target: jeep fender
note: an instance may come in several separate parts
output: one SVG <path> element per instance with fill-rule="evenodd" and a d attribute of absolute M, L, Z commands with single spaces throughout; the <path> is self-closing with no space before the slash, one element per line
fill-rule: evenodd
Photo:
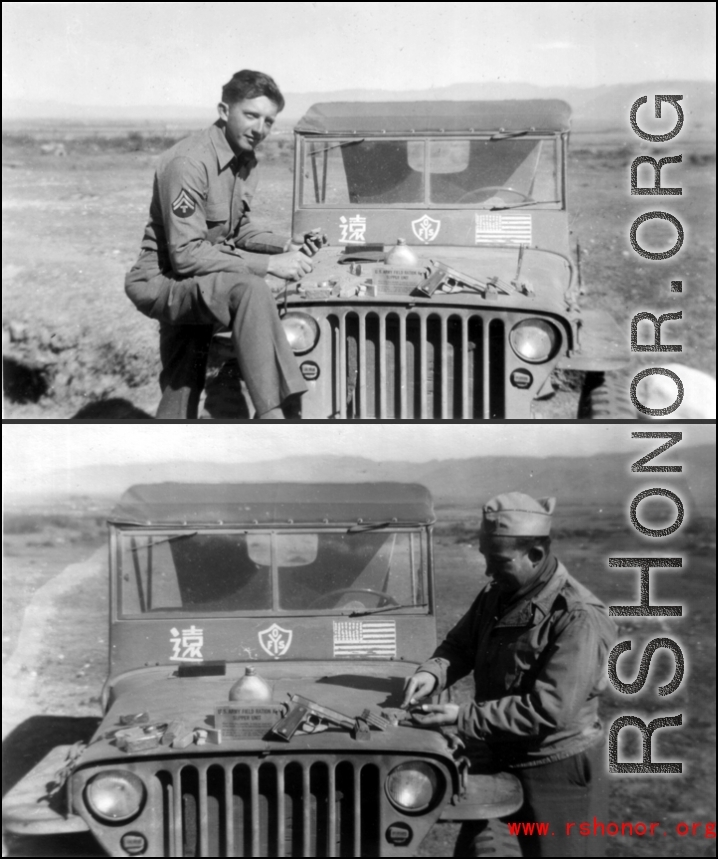
<path fill-rule="evenodd" d="M 66 772 L 67 763 L 75 749 L 73 745 L 59 745 L 47 754 L 38 764 L 7 793 L 2 802 L 2 819 L 4 828 L 11 833 L 22 835 L 48 835 L 86 832 L 90 829 L 82 818 L 69 812 L 66 800 L 67 796 L 61 773 Z"/>
<path fill-rule="evenodd" d="M 502 772 L 494 774 L 484 774 L 466 775 L 466 790 L 445 806 L 440 817 L 441 821 L 461 821 L 502 817 L 518 810 L 523 805 L 523 793 L 519 778 L 509 773 Z"/>
<path fill-rule="evenodd" d="M 616 370 L 629 363 L 629 340 L 628 333 L 622 330 L 609 314 L 602 310 L 584 311 L 572 319 L 576 333 L 576 342 L 570 357 L 561 357 L 557 364 L 558 368 L 570 370 L 589 371 L 605 371 Z"/>

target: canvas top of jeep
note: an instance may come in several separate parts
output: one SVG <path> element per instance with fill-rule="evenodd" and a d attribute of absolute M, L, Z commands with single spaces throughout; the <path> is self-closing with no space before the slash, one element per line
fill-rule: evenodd
<path fill-rule="evenodd" d="M 580 312 L 578 271 L 569 242 L 566 171 L 570 108 L 563 100 L 518 101 L 331 103 L 313 105 L 295 128 L 294 236 L 320 228 L 330 243 L 315 255 L 313 271 L 280 295 L 284 325 L 310 390 L 303 398 L 303 418 L 530 418 L 531 401 L 550 390 L 549 376 L 556 367 L 586 371 L 610 370 L 624 365 L 620 330 L 605 312 Z"/>
<path fill-rule="evenodd" d="M 415 727 L 400 708 L 405 679 L 435 647 L 431 535 L 434 513 L 429 491 L 416 484 L 165 484 L 134 486 L 123 495 L 110 520 L 110 674 L 102 695 L 104 716 L 88 747 L 72 751 L 69 763 L 53 752 L 4 800 L 4 824 L 12 831 L 43 833 L 89 829 L 111 855 L 303 855 L 410 855 L 434 821 L 503 815 L 521 805 L 516 779 L 506 774 L 469 777 L 445 732 Z M 59 792 L 38 801 L 61 764 L 67 781 L 64 807 Z M 314 710 L 300 710 L 292 696 L 308 699 Z"/>

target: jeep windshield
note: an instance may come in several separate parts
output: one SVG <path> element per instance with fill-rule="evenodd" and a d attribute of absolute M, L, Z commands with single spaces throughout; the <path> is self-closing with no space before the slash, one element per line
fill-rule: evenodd
<path fill-rule="evenodd" d="M 400 528 L 358 531 L 337 528 L 317 530 L 251 530 L 139 531 L 123 531 L 119 537 L 119 613 L 122 618 L 169 616 L 285 613 L 290 614 L 351 614 L 393 608 L 425 613 L 427 549 L 425 532 L 420 529 Z"/>
<path fill-rule="evenodd" d="M 394 137 L 370 138 L 303 138 L 301 199 L 304 206 L 343 207 L 354 205 L 371 206 L 464 207 L 487 209 L 532 206 L 553 209 L 561 209 L 562 199 L 559 138 L 543 137 L 522 132 L 514 135 L 414 139 Z"/>

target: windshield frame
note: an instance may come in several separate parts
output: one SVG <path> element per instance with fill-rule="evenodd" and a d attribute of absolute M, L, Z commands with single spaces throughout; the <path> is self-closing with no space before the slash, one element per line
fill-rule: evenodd
<path fill-rule="evenodd" d="M 470 134 L 463 132 L 451 134 L 370 134 L 318 134 L 296 133 L 299 140 L 295 155 L 295 209 L 324 210 L 368 209 L 375 210 L 389 209 L 394 210 L 417 209 L 473 211 L 491 211 L 491 207 L 479 206 L 474 202 L 459 203 L 431 202 L 431 178 L 430 149 L 432 143 L 454 140 L 483 141 L 501 145 L 502 141 L 514 140 L 518 135 L 509 133 L 502 135 L 488 131 Z M 323 142 L 327 143 L 326 147 L 318 152 L 338 151 L 342 144 L 385 141 L 420 142 L 424 143 L 424 167 L 423 178 L 424 200 L 416 202 L 348 202 L 336 204 L 312 201 L 312 182 L 317 181 L 320 173 L 326 182 L 326 172 L 317 162 L 314 180 L 311 173 L 305 178 L 304 171 L 310 160 L 309 145 Z M 556 195 L 556 201 L 537 200 L 522 204 L 521 208 L 526 211 L 565 211 L 567 206 L 566 169 L 566 159 L 568 136 L 566 132 L 543 132 L 528 131 L 521 132 L 520 139 L 553 142 Z M 511 211 L 512 206 L 508 205 L 500 211 Z"/>
<path fill-rule="evenodd" d="M 351 532 L 353 522 L 345 525 L 279 526 L 197 526 L 190 530 L 170 526 L 129 526 L 112 528 L 111 555 L 111 589 L 113 601 L 113 617 L 115 621 L 125 621 L 203 618 L 212 619 L 227 618 L 353 616 L 357 607 L 346 607 L 286 609 L 279 605 L 279 568 L 277 564 L 274 535 L 299 533 L 326 534 L 355 534 L 359 539 L 366 531 Z M 153 609 L 137 612 L 125 612 L 123 604 L 123 576 L 125 571 L 132 580 L 136 580 L 136 571 L 132 568 L 124 570 L 123 559 L 130 557 L 131 540 L 141 537 L 167 542 L 172 538 L 190 538 L 197 535 L 222 534 L 255 534 L 259 533 L 272 535 L 271 568 L 272 606 L 260 609 L 224 610 L 189 609 L 180 611 L 173 609 Z M 408 586 L 416 596 L 416 605 L 399 605 L 393 608 L 402 615 L 433 615 L 433 601 L 431 527 L 423 524 L 407 525 L 392 523 L 390 528 L 382 528 L 381 534 L 413 534 L 417 536 L 418 557 L 414 559 L 412 542 L 412 582 Z M 392 614 L 392 608 L 382 608 L 382 616 Z M 373 609 L 368 608 L 368 617 Z"/>

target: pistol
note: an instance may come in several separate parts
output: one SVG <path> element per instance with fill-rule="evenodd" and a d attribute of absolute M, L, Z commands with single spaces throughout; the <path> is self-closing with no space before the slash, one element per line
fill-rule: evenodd
<path fill-rule="evenodd" d="M 290 694 L 291 707 L 288 713 L 274 725 L 270 732 L 274 737 L 287 741 L 291 740 L 298 729 L 307 722 L 324 722 L 348 729 L 354 729 L 356 720 L 343 714 L 318 704 L 300 695 Z"/>

